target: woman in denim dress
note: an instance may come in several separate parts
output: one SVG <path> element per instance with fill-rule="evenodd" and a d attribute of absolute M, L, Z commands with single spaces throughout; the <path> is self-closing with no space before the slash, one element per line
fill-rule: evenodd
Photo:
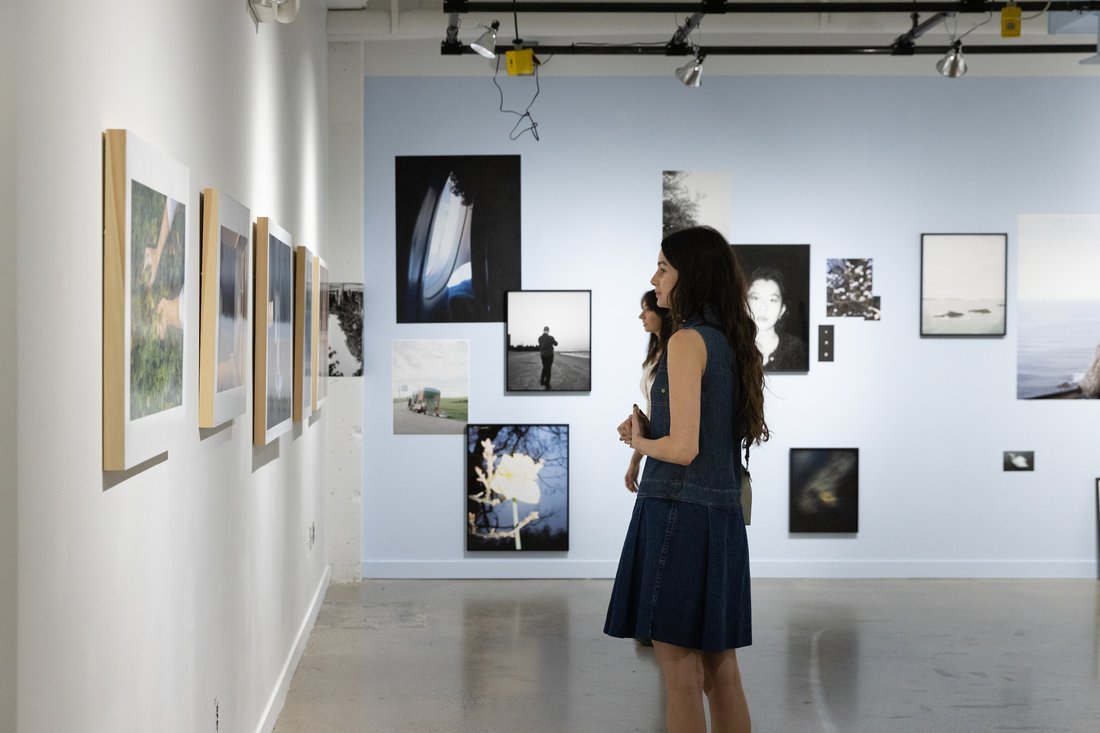
<path fill-rule="evenodd" d="M 694 227 L 670 234 L 662 243 L 653 283 L 660 306 L 669 308 L 676 330 L 668 341 L 652 387 L 650 421 L 637 410 L 619 426 L 620 438 L 647 458 L 612 592 L 604 632 L 622 638 L 651 638 L 665 684 L 667 721 L 669 733 L 706 732 L 702 696 L 707 697 L 714 732 L 747 732 L 752 728 L 734 650 L 752 643 L 748 546 L 740 499 L 742 470 L 739 453 L 742 446 L 769 438 L 763 412 L 763 364 L 755 343 L 756 329 L 746 302 L 747 284 L 724 238 L 710 227 Z"/>

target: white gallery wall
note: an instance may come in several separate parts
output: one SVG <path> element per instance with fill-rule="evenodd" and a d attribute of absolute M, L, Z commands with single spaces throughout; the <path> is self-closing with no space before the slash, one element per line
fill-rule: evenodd
<path fill-rule="evenodd" d="M 9 417 L 0 422 L 0 733 L 14 733 L 16 720 L 16 507 L 17 503 L 16 460 L 16 382 L 17 360 L 15 296 L 17 251 L 14 236 L 16 187 L 13 172 L 15 168 L 16 89 L 17 71 L 15 47 L 18 36 L 17 25 L 14 21 L 14 0 L 0 0 L 0 16 L 6 20 L 0 24 L 0 173 L 0 231 L 7 233 L 0 242 L 1 259 L 9 265 L 0 268 L 0 414 Z"/>
<path fill-rule="evenodd" d="M 771 375 L 766 398 L 772 441 L 751 454 L 756 502 L 750 536 L 755 574 L 766 576 L 1092 576 L 1097 560 L 1093 481 L 1100 473 L 1094 438 L 1100 428 L 1100 403 L 1016 400 L 1016 221 L 1021 214 L 1100 214 L 1096 185 L 1100 151 L 1092 141 L 1100 124 L 1100 78 L 942 78 L 932 70 L 913 76 L 707 76 L 699 89 L 687 89 L 668 72 L 653 77 L 556 77 L 552 60 L 541 77 L 541 93 L 531 111 L 542 140 L 507 138 L 517 118 L 500 114 L 488 64 L 472 57 L 451 62 L 476 67 L 461 77 L 376 76 L 367 55 L 364 100 L 364 254 L 366 270 L 363 562 L 366 576 L 607 576 L 613 574 L 634 498 L 622 488 L 628 456 L 614 429 L 640 395 L 637 384 L 645 340 L 637 316 L 661 239 L 661 170 L 727 171 L 733 186 L 728 204 L 735 243 L 810 243 L 811 366 L 808 375 Z M 505 394 L 503 324 L 395 324 L 394 156 L 513 154 L 522 156 L 522 282 L 525 289 L 592 289 L 593 299 L 592 393 L 585 395 Z M 570 424 L 569 552 L 513 556 L 466 553 L 463 437 L 392 435 L 390 343 L 396 338 L 467 339 L 471 342 L 469 416 L 474 423 L 566 423 Z M 1003 232 L 1008 234 L 1008 334 L 1001 339 L 920 339 L 920 237 L 923 232 Z M 859 448 L 859 531 L 856 535 L 812 536 L 788 534 L 788 460 L 790 448 Z M 825 317 L 826 258 L 874 258 L 874 292 L 882 298 L 881 322 Z M 1038 469 L 1031 473 L 1002 473 L 1002 450 L 1035 450 Z M 533 79 L 502 79 L 506 107 L 523 109 L 534 92 Z M 819 323 L 836 326 L 836 360 L 828 364 L 815 361 Z"/>
<path fill-rule="evenodd" d="M 153 3 L 135 0 L 98 4 L 66 0 L 59 3 L 18 3 L 13 56 L 19 61 L 15 181 L 18 387 L 18 730 L 24 733 L 67 731 L 270 731 L 326 582 L 324 503 L 325 411 L 264 448 L 252 447 L 252 399 L 246 413 L 218 430 L 197 429 L 199 207 L 202 187 L 215 187 L 250 207 L 252 216 L 268 216 L 321 255 L 325 255 L 326 53 L 323 3 L 305 1 L 293 25 L 254 24 L 244 2 Z M 165 436 L 167 455 L 140 470 L 108 475 L 101 471 L 102 131 L 124 127 L 189 168 L 185 353 L 185 420 Z M 10 136 L 3 134 L 0 150 L 7 171 Z"/>

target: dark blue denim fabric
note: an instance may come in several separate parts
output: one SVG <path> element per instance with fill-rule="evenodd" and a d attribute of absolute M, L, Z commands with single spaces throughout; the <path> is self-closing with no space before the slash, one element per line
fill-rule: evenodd
<path fill-rule="evenodd" d="M 609 635 L 626 638 L 649 638 L 689 648 L 717 651 L 751 645 L 751 603 L 747 537 L 740 505 L 741 466 L 733 410 L 736 388 L 731 350 L 722 332 L 695 319 L 683 326 L 697 330 L 707 346 L 707 365 L 702 378 L 699 453 L 691 465 L 683 466 L 647 458 L 618 569 L 604 629 Z M 666 360 L 661 360 L 652 389 L 650 437 L 661 438 L 669 433 L 668 373 Z"/>

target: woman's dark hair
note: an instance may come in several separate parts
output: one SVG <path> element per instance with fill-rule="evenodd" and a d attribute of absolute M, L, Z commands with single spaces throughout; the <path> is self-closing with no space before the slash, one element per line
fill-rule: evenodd
<path fill-rule="evenodd" d="M 741 417 L 744 441 L 748 444 L 765 442 L 770 436 L 764 416 L 763 402 L 764 371 L 762 356 L 755 342 L 757 330 L 747 303 L 747 286 L 744 275 L 724 237 L 712 227 L 700 226 L 676 231 L 665 237 L 660 247 L 669 264 L 677 270 L 677 281 L 667 296 L 674 329 L 691 317 L 704 315 L 724 332 L 734 354 L 740 386 L 740 404 L 735 405 L 735 412 Z"/>
<path fill-rule="evenodd" d="M 651 367 L 659 361 L 664 348 L 672 332 L 672 322 L 667 308 L 660 307 L 657 303 L 655 291 L 651 289 L 642 295 L 641 306 L 646 310 L 653 312 L 661 318 L 661 326 L 657 334 L 651 332 L 647 348 L 646 357 L 642 364 L 643 368 Z"/>

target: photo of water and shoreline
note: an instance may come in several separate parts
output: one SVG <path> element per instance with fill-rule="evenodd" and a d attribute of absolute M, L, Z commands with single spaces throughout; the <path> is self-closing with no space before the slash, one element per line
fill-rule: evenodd
<path fill-rule="evenodd" d="M 1100 364 L 1095 364 L 1100 352 L 1100 216 L 1034 216 L 1020 216 L 1017 296 L 1017 398 L 1022 399 L 1067 398 L 1095 398 L 1100 396 Z"/>
<path fill-rule="evenodd" d="M 1003 336 L 1006 332 L 1006 278 L 1007 234 L 922 234 L 921 315 L 921 336 Z"/>
<path fill-rule="evenodd" d="M 1018 399 L 1034 399 L 1060 396 L 1075 397 L 1080 390 L 1078 385 L 1095 358 L 1096 350 L 1100 343 L 1100 299 L 1082 300 L 1021 301 L 1018 306 L 1018 330 L 1017 395 Z"/>

